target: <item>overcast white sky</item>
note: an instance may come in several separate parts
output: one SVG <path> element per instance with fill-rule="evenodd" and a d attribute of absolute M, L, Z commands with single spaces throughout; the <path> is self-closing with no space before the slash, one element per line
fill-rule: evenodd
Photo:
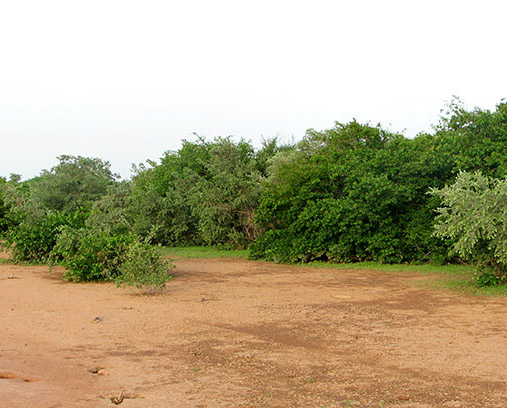
<path fill-rule="evenodd" d="M 412 136 L 421 131 L 430 131 L 446 101 L 456 94 L 469 106 L 493 109 L 507 94 L 507 58 L 505 22 L 507 2 L 483 0 L 366 1 L 280 0 L 231 1 L 219 0 L 142 1 L 116 0 L 7 0 L 0 3 L 0 175 L 21 174 L 27 179 L 56 164 L 60 153 L 97 157 L 111 161 L 113 170 L 129 178 L 131 164 L 160 158 L 164 151 L 178 149 L 181 139 L 191 139 L 194 132 L 207 137 L 235 135 L 259 144 L 263 137 L 301 138 L 307 128 L 326 129 L 336 121 L 347 122 L 353 118 L 382 124 L 388 128 Z"/>

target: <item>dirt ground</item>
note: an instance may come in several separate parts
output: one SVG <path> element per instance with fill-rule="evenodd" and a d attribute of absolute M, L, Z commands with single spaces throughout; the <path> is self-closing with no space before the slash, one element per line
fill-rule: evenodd
<path fill-rule="evenodd" d="M 176 260 L 175 278 L 160 296 L 146 296 L 129 289 L 117 289 L 113 284 L 77 284 L 61 282 L 59 270 L 49 274 L 46 267 L 0 265 L 0 408 L 113 407 L 112 400 L 124 390 L 122 407 L 477 407 L 507 407 L 507 299 L 477 298 L 429 289 L 422 284 L 429 276 L 352 270 L 309 269 L 238 260 L 183 260 Z"/>

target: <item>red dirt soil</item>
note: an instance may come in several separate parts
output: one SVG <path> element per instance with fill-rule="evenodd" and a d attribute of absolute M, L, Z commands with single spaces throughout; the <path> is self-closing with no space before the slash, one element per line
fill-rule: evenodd
<path fill-rule="evenodd" d="M 0 408 L 113 407 L 112 399 L 124 391 L 122 407 L 441 407 L 507 407 L 507 299 L 479 298 L 438 291 L 421 286 L 428 276 L 367 271 L 302 268 L 239 260 L 181 260 L 176 261 L 175 277 L 162 294 L 155 296 L 140 295 L 129 289 L 119 289 L 111 284 L 79 284 L 62 282 L 60 270 L 50 274 L 45 267 L 0 265 Z"/>

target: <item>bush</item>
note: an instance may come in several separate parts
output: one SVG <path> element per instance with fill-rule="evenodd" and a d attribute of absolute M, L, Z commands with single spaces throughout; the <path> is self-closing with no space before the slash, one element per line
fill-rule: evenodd
<path fill-rule="evenodd" d="M 410 140 L 375 127 L 354 122 L 338 124 L 332 129 L 318 132 L 311 130 L 295 150 L 277 155 L 270 160 L 269 175 L 256 210 L 256 220 L 262 231 L 250 248 L 252 257 L 285 262 L 306 262 L 316 260 L 339 262 L 346 261 L 351 262 L 358 261 L 397 262 L 427 259 L 443 245 L 431 236 L 432 209 L 430 200 L 425 194 L 429 186 L 434 185 L 436 174 L 448 174 L 447 160 L 431 163 L 434 139 L 426 137 Z"/>
<path fill-rule="evenodd" d="M 53 251 L 53 259 L 61 259 L 61 263 L 67 268 L 63 278 L 72 281 L 114 281 L 120 286 L 135 286 L 139 288 L 145 287 L 152 290 L 163 289 L 171 277 L 168 273 L 172 267 L 170 261 L 162 259 L 156 247 L 140 241 L 134 234 L 111 234 L 110 231 L 86 228 L 74 229 L 66 227 L 62 229 L 58 237 L 58 241 Z"/>
<path fill-rule="evenodd" d="M 490 268 L 486 268 L 482 267 L 484 268 L 479 268 L 475 275 L 477 285 L 481 287 L 494 286 L 498 286 L 501 284 L 506 282 L 506 274 L 499 274 L 494 270 Z"/>
<path fill-rule="evenodd" d="M 441 198 L 443 206 L 437 209 L 439 214 L 436 219 L 435 235 L 444 239 L 449 238 L 455 240 L 450 251 L 464 259 L 475 263 L 479 269 L 477 280 L 479 285 L 491 285 L 495 286 L 507 280 L 507 178 L 501 179 L 495 179 L 485 176 L 480 172 L 471 173 L 461 172 L 457 177 L 455 183 L 440 189 L 432 189 L 429 193 Z"/>
<path fill-rule="evenodd" d="M 447 116 L 443 117 L 434 135 L 421 134 L 411 139 L 385 131 L 379 126 L 362 125 L 355 121 L 345 124 L 336 123 L 334 128 L 322 131 L 309 130 L 305 138 L 292 150 L 276 154 L 268 160 L 267 179 L 255 210 L 255 220 L 261 232 L 249 247 L 252 257 L 285 262 L 305 262 L 315 260 L 344 261 L 413 262 L 436 260 L 440 262 L 449 261 L 448 248 L 454 238 L 439 240 L 432 234 L 435 210 L 439 204 L 439 198 L 425 194 L 431 188 L 441 188 L 452 181 L 460 170 L 481 171 L 486 175 L 497 178 L 507 175 L 507 103 L 500 103 L 494 112 L 480 110 L 466 111 L 458 101 L 450 104 Z M 502 247 L 494 243 L 496 254 L 492 262 L 500 257 Z M 500 224 L 495 223 L 494 228 L 500 230 Z M 484 203 L 483 210 L 489 207 Z"/>
<path fill-rule="evenodd" d="M 134 286 L 138 288 L 146 288 L 152 291 L 160 290 L 164 288 L 171 277 L 169 273 L 172 268 L 171 262 L 161 257 L 156 247 L 140 242 L 134 242 L 128 247 L 121 265 L 119 269 L 120 273 L 115 280 L 118 286 Z"/>
<path fill-rule="evenodd" d="M 59 211 L 43 211 L 36 216 L 27 214 L 18 210 L 15 214 L 11 214 L 11 219 L 16 221 L 5 234 L 6 241 L 6 245 L 12 247 L 12 256 L 15 261 L 26 262 L 47 262 L 57 241 L 58 233 L 63 226 L 69 226 L 78 227 L 84 224 L 83 214 L 78 212 L 70 213 Z"/>
<path fill-rule="evenodd" d="M 159 165 L 149 161 L 151 167 L 139 166 L 132 181 L 132 198 L 128 212 L 133 216 L 133 229 L 143 237 L 153 233 L 153 242 L 173 246 L 204 245 L 228 248 L 244 248 L 258 236 L 258 227 L 254 220 L 254 214 L 260 195 L 268 161 L 278 151 L 285 148 L 279 148 L 274 140 L 265 143 L 262 149 L 256 152 L 251 144 L 243 140 L 236 143 L 230 138 L 217 138 L 210 142 L 200 138 L 195 142 L 183 141 L 183 147 L 177 152 L 166 152 Z"/>
<path fill-rule="evenodd" d="M 43 169 L 41 176 L 22 183 L 19 182 L 20 177 L 16 175 L 11 175 L 11 180 L 7 182 L 0 178 L 0 232 L 5 238 L 5 245 L 12 248 L 12 255 L 15 261 L 38 262 L 45 262 L 49 260 L 61 229 L 66 226 L 75 229 L 82 228 L 90 212 L 93 202 L 104 196 L 110 187 L 115 185 L 116 176 L 111 173 L 108 163 L 98 159 L 69 156 L 59 156 L 60 163 L 49 171 Z"/>
<path fill-rule="evenodd" d="M 135 235 L 112 235 L 106 231 L 94 230 L 86 228 L 75 229 L 71 228 L 63 228 L 58 236 L 58 240 L 52 252 L 52 256 L 53 260 L 61 259 L 61 262 L 67 269 L 63 279 L 74 281 L 83 281 L 114 280 L 120 273 L 120 267 L 130 244 L 135 241 Z"/>
<path fill-rule="evenodd" d="M 0 238 L 1 238 L 8 228 L 8 224 L 6 218 L 6 214 L 8 213 L 8 209 L 4 201 L 5 188 L 6 180 L 4 177 L 0 177 Z"/>

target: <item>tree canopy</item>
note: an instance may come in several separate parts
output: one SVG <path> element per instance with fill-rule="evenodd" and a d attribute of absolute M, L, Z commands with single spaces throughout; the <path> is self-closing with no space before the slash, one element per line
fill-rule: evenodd
<path fill-rule="evenodd" d="M 336 123 L 328 130 L 309 129 L 300 143 L 283 145 L 275 139 L 267 140 L 257 149 L 248 141 L 222 136 L 211 140 L 199 137 L 194 141 L 183 140 L 180 150 L 164 152 L 162 159 L 135 166 L 132 180 L 119 182 L 106 160 L 77 156 L 60 156 L 57 166 L 28 181 L 0 178 L 0 230 L 20 260 L 67 259 L 67 264 L 89 268 L 86 277 L 80 270 L 73 276 L 85 280 L 89 277 L 121 276 L 120 264 L 130 257 L 140 256 L 157 270 L 150 244 L 219 246 L 225 248 L 249 248 L 252 257 L 282 262 L 339 261 L 415 262 L 428 261 L 477 260 L 480 254 L 490 266 L 504 272 L 506 244 L 502 225 L 506 211 L 504 188 L 507 171 L 507 103 L 501 102 L 494 111 L 478 109 L 468 110 L 455 99 L 432 133 L 423 133 L 411 138 L 368 123 Z M 129 276 L 135 276 L 134 267 L 139 261 L 132 261 L 127 268 Z"/>

